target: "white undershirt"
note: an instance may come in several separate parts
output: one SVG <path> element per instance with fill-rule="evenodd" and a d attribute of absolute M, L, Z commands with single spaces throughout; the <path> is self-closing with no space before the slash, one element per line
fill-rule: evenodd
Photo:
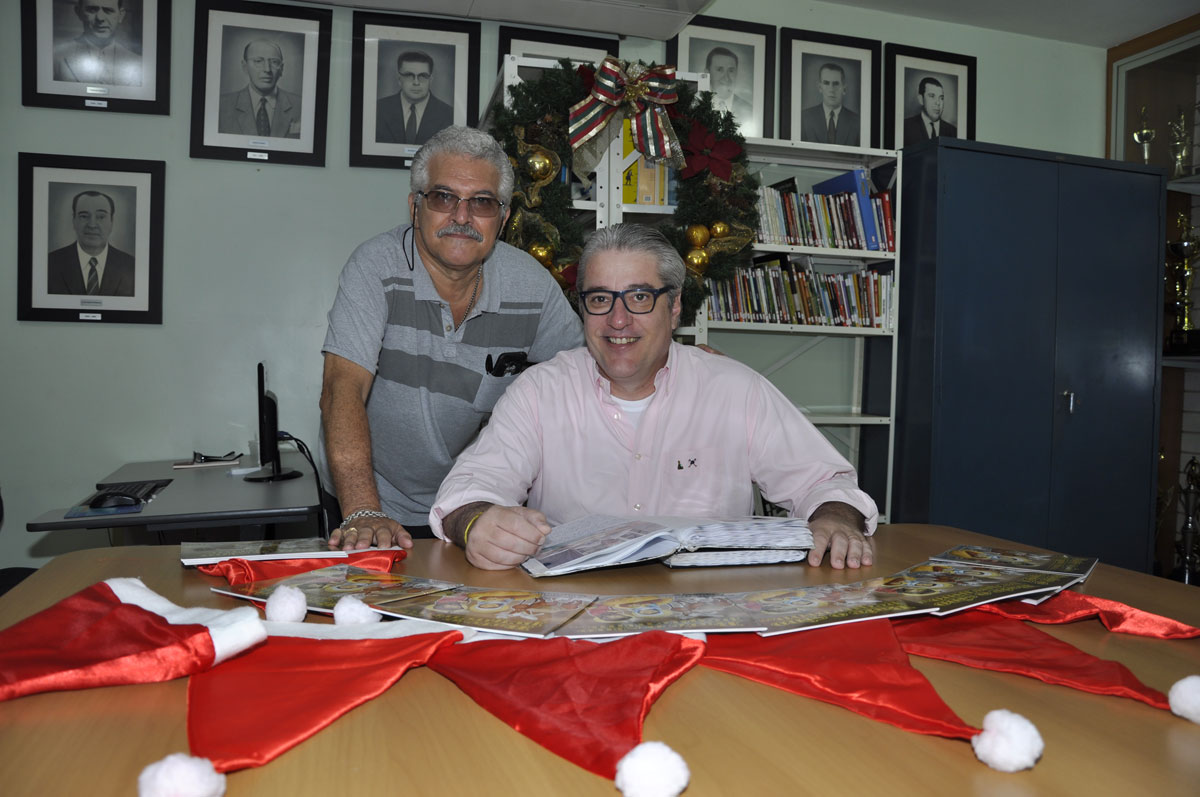
<path fill-rule="evenodd" d="M 654 397 L 654 393 L 642 399 L 636 400 L 625 400 L 612 395 L 612 399 L 623 412 L 633 426 L 636 431 L 644 413 Z"/>

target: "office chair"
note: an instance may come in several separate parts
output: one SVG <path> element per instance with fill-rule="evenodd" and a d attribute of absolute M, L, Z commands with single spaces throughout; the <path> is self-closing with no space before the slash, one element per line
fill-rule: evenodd
<path fill-rule="evenodd" d="M 34 572 L 37 568 L 19 567 L 10 567 L 8 568 L 0 568 L 0 595 L 4 594 Z M 3 529 L 3 518 L 4 514 L 2 493 L 0 495 L 0 529 Z"/>

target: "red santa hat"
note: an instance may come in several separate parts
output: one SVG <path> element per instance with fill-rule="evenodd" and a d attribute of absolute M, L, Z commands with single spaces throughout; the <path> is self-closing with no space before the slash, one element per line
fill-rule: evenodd
<path fill-rule="evenodd" d="M 484 640 L 441 647 L 429 661 L 429 667 L 451 680 L 483 708 L 549 750 L 604 778 L 614 779 L 620 773 L 625 794 L 675 794 L 686 785 L 686 766 L 680 771 L 681 759 L 655 745 L 640 748 L 643 722 L 651 706 L 669 685 L 698 662 L 705 648 L 702 641 L 658 630 L 603 643 L 568 639 Z M 669 771 L 664 783 L 647 784 L 647 775 Z"/>
<path fill-rule="evenodd" d="M 209 759 L 218 773 L 263 765 L 321 730 L 345 713 L 383 693 L 413 667 L 424 665 L 439 648 L 462 639 L 465 633 L 422 621 L 339 625 L 266 622 L 270 635 L 266 643 L 219 667 L 193 676 L 188 683 L 188 738 L 192 755 Z M 329 688 L 329 684 L 355 683 L 355 689 Z"/>
<path fill-rule="evenodd" d="M 205 671 L 266 639 L 267 631 L 253 606 L 244 606 L 229 610 L 179 607 L 148 588 L 137 578 L 114 578 L 91 586 L 0 632 L 0 701 L 42 692 L 164 681 Z"/>
<path fill-rule="evenodd" d="M 978 758 L 998 770 L 1010 772 L 1031 767 L 1042 754 L 1043 743 L 1035 727 L 1023 717 L 1001 709 L 987 714 L 981 730 L 966 724 L 946 705 L 926 678 L 911 665 L 885 618 L 767 637 L 750 634 L 711 635 L 700 664 L 849 709 L 859 714 L 913 732 L 970 740 Z"/>
<path fill-rule="evenodd" d="M 251 560 L 236 558 L 197 567 L 198 571 L 208 575 L 224 577 L 231 586 L 262 580 L 288 577 L 334 564 L 345 564 L 364 569 L 385 572 L 407 557 L 407 551 L 402 549 L 368 549 L 362 551 L 349 553 L 346 558 L 302 558 L 279 560 Z"/>

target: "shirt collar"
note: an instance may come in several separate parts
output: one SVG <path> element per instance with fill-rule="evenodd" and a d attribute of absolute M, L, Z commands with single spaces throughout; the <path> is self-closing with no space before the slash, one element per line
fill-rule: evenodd
<path fill-rule="evenodd" d="M 97 261 L 97 268 L 102 270 L 105 265 L 109 248 L 107 244 L 100 253 L 94 255 L 84 251 L 77 241 L 76 247 L 81 267 L 86 269 L 90 258 L 95 257 Z"/>
<path fill-rule="evenodd" d="M 277 87 L 273 90 L 271 94 L 265 94 L 256 89 L 252 82 L 247 84 L 250 91 L 252 105 L 256 110 L 262 98 L 267 99 L 269 105 L 273 104 L 276 100 L 278 91 Z"/>

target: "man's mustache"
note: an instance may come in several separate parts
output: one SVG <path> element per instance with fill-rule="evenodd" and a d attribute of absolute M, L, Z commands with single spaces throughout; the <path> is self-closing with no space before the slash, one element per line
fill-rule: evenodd
<path fill-rule="evenodd" d="M 477 242 L 483 242 L 483 235 L 469 224 L 463 224 L 453 223 L 437 231 L 436 237 L 440 238 L 449 235 L 465 235 L 471 238 Z"/>

